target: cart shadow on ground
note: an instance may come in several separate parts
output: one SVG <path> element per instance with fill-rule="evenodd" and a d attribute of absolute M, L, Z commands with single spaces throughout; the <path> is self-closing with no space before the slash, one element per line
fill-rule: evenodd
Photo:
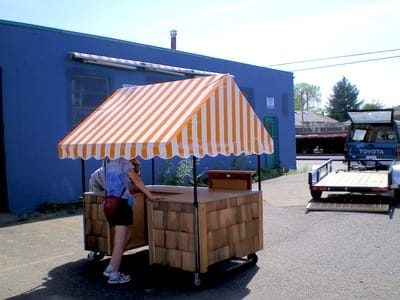
<path fill-rule="evenodd" d="M 22 294 L 9 299 L 86 299 L 93 298 L 106 299 L 110 298 L 131 299 L 179 299 L 188 298 L 192 299 L 217 298 L 242 299 L 249 295 L 250 290 L 246 287 L 259 270 L 258 266 L 254 263 L 248 264 L 233 270 L 220 270 L 220 268 L 211 268 L 209 272 L 201 275 L 201 286 L 194 286 L 194 273 L 171 268 L 149 265 L 149 254 L 147 249 L 136 253 L 124 255 L 121 267 L 121 272 L 131 275 L 132 281 L 126 284 L 114 285 L 107 284 L 107 279 L 102 273 L 109 261 L 109 256 L 97 261 L 84 259 L 62 265 L 50 271 L 43 284 Z"/>

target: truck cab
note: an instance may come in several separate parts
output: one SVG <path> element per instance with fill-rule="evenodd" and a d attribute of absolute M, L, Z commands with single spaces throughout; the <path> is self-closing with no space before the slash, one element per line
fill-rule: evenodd
<path fill-rule="evenodd" d="M 400 160 L 400 122 L 393 119 L 394 109 L 385 109 L 381 110 L 368 110 L 348 111 L 351 123 L 348 134 L 346 139 L 344 152 L 346 160 L 357 161 L 368 167 L 373 167 L 374 162 L 372 160 L 377 159 Z M 380 162 L 380 166 L 390 166 L 390 161 L 385 162 Z"/>

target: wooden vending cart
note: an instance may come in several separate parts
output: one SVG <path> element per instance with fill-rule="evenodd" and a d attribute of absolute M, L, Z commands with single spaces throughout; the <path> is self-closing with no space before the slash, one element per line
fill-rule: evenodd
<path fill-rule="evenodd" d="M 156 264 L 181 269 L 186 271 L 197 272 L 196 261 L 198 256 L 199 273 L 206 273 L 209 266 L 225 261 L 231 258 L 239 258 L 247 256 L 253 261 L 258 261 L 255 253 L 263 248 L 263 218 L 262 191 L 251 191 L 251 177 L 252 171 L 243 171 L 218 170 L 209 172 L 209 188 L 198 188 L 198 212 L 197 217 L 193 202 L 193 187 L 151 186 L 150 189 L 154 194 L 161 193 L 168 196 L 162 199 L 147 200 L 147 206 L 150 264 Z M 196 234 L 199 239 L 196 246 Z M 198 220 L 198 228 L 195 227 Z M 250 182 L 250 186 L 246 183 Z"/>
<path fill-rule="evenodd" d="M 205 73 L 196 78 L 131 87 L 124 87 L 117 90 L 58 144 L 59 157 L 86 160 L 92 158 L 100 160 L 107 157 L 111 159 L 123 158 L 128 159 L 139 157 L 146 160 L 156 157 L 167 159 L 176 157 L 193 159 L 193 178 L 196 178 L 196 159 L 207 156 L 211 157 L 247 154 L 256 154 L 258 158 L 258 169 L 260 169 L 260 155 L 274 153 L 273 140 L 230 74 Z M 258 191 L 249 190 L 249 176 L 237 173 L 222 174 L 210 172 L 211 184 L 209 188 L 198 188 L 196 182 L 192 188 L 176 187 L 174 191 L 167 187 L 152 186 L 153 191 L 170 193 L 165 200 L 146 200 L 148 223 L 148 244 L 152 264 L 160 264 L 177 267 L 194 272 L 195 284 L 199 284 L 199 274 L 206 271 L 209 265 L 231 256 L 251 255 L 262 248 L 262 217 L 261 184 Z M 103 237 L 113 235 L 105 226 L 92 224 L 103 224 L 99 213 L 101 198 L 88 194 L 84 196 L 90 213 L 85 224 L 85 243 L 88 248 L 101 249 L 108 253 L 111 248 L 110 242 L 105 242 Z M 237 176 L 243 176 L 248 179 L 235 181 Z M 137 243 L 146 242 L 146 237 Z"/>

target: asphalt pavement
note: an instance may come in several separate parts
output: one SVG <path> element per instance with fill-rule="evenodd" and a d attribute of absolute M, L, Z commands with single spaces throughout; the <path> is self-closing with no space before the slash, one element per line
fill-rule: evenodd
<path fill-rule="evenodd" d="M 400 250 L 400 223 L 399 206 L 392 206 L 390 213 L 316 212 L 306 212 L 305 206 L 310 199 L 305 172 L 267 180 L 262 183 L 264 203 L 264 250 L 257 252 L 259 263 L 230 272 L 211 272 L 204 278 L 202 287 L 193 288 L 193 274 L 178 271 L 166 268 L 156 268 L 148 266 L 148 252 L 146 248 L 127 252 L 123 259 L 122 270 L 134 277 L 131 283 L 111 287 L 101 273 L 110 257 L 98 261 L 88 261 L 87 256 L 88 252 L 83 249 L 83 215 L 65 216 L 51 219 L 26 222 L 11 220 L 0 225 L 0 299 L 7 299 L 197 299 L 372 299 L 400 299 L 400 262 L 398 258 Z"/>

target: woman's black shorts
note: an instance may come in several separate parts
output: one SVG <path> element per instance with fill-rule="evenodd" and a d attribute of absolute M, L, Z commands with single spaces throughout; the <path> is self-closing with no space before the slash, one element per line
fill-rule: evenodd
<path fill-rule="evenodd" d="M 113 227 L 117 225 L 129 225 L 133 224 L 133 214 L 132 207 L 128 205 L 128 200 L 123 198 L 122 198 L 115 214 L 111 217 L 107 217 L 107 221 L 108 221 L 110 227 Z"/>

